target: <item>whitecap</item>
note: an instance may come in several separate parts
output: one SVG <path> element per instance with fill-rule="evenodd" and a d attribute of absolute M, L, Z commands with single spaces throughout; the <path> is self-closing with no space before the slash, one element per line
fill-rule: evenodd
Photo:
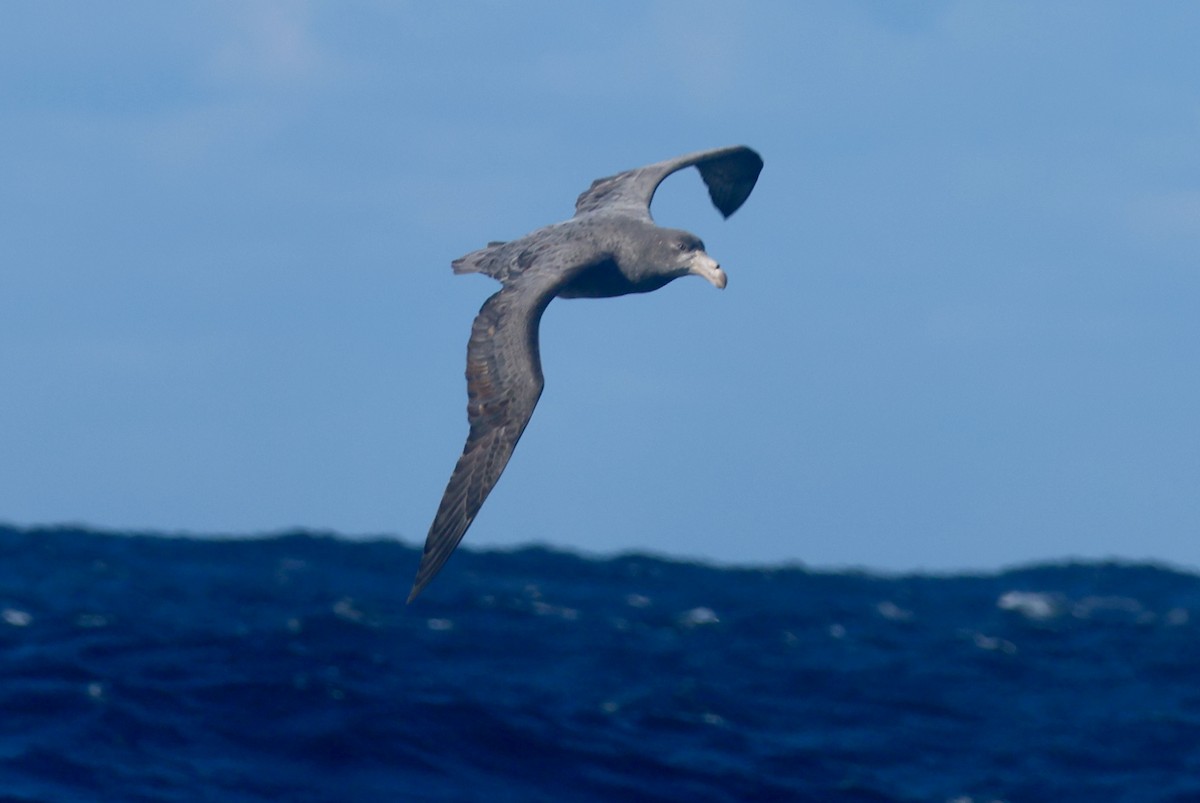
<path fill-rule="evenodd" d="M 679 617 L 679 620 L 682 625 L 689 627 L 719 623 L 719 619 L 715 612 L 710 608 L 706 607 L 696 607 L 686 612 Z"/>
<path fill-rule="evenodd" d="M 1018 651 L 1016 645 L 1012 642 L 1002 638 L 988 636 L 982 633 L 976 632 L 973 636 L 974 643 L 978 648 L 989 651 L 998 651 L 1007 654 L 1014 654 Z"/>
<path fill-rule="evenodd" d="M 532 605 L 534 612 L 542 616 L 556 616 L 565 620 L 572 621 L 578 619 L 578 610 L 569 607 L 553 605 L 539 601 L 535 601 Z"/>
<path fill-rule="evenodd" d="M 649 597 L 639 594 L 631 593 L 625 596 L 625 602 L 628 606 L 636 608 L 643 608 L 647 607 L 651 604 L 651 600 Z"/>
<path fill-rule="evenodd" d="M 24 627 L 30 625 L 33 618 L 31 614 L 22 610 L 11 608 L 6 608 L 0 613 L 0 617 L 6 623 L 15 627 Z"/>
<path fill-rule="evenodd" d="M 1000 609 L 1014 611 L 1033 621 L 1041 621 L 1053 618 L 1059 615 L 1062 609 L 1062 604 L 1056 596 L 1048 593 L 1021 591 L 1012 590 L 1005 593 L 999 597 L 996 604 Z"/>
<path fill-rule="evenodd" d="M 913 611 L 901 608 L 891 601 L 884 601 L 877 604 L 876 608 L 879 614 L 884 618 L 893 621 L 909 621 L 914 617 Z"/>
<path fill-rule="evenodd" d="M 348 597 L 343 597 L 336 602 L 332 607 L 333 613 L 340 618 L 353 622 L 361 622 L 364 618 L 364 613 L 356 607 L 352 598 Z"/>
<path fill-rule="evenodd" d="M 1172 608 L 1165 616 L 1165 621 L 1168 626 L 1181 626 L 1187 624 L 1189 620 L 1189 614 L 1187 610 L 1183 608 Z"/>

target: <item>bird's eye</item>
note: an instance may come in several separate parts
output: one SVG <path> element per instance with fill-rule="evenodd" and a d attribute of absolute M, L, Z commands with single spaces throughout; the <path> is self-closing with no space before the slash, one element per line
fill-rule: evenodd
<path fill-rule="evenodd" d="M 687 244 L 681 240 L 676 243 L 676 248 L 681 251 L 687 251 Z"/>

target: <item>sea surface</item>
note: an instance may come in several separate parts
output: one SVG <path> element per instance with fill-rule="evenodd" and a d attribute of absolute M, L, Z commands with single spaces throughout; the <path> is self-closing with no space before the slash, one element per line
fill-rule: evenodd
<path fill-rule="evenodd" d="M 1150 565 L 1084 564 L 1043 565 L 983 575 L 903 576 L 809 571 L 802 567 L 727 569 L 640 555 L 596 559 L 538 548 L 507 552 L 460 550 L 419 600 L 404 605 L 418 555 L 407 545 L 300 533 L 227 540 L 0 526 L 0 801 L 927 801 L 1200 801 L 1200 576 Z"/>

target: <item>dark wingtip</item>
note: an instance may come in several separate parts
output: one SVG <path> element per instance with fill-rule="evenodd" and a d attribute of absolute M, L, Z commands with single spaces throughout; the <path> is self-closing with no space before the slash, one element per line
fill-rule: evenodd
<path fill-rule="evenodd" d="M 742 206 L 753 190 L 764 164 L 760 155 L 751 148 L 744 146 L 738 146 L 710 162 L 697 165 L 708 188 L 711 200 L 723 217 L 727 219 Z"/>
<path fill-rule="evenodd" d="M 411 604 L 431 581 L 437 573 L 436 569 L 431 571 L 431 567 L 427 562 L 427 553 L 422 555 L 422 560 L 415 577 L 413 585 L 406 601 L 406 605 Z"/>
<path fill-rule="evenodd" d="M 457 546 L 470 523 L 469 519 L 457 530 L 447 530 L 438 527 L 438 520 L 435 520 L 435 525 L 427 539 L 410 593 L 405 604 L 411 604 L 416 598 L 433 580 L 441 570 Z"/>

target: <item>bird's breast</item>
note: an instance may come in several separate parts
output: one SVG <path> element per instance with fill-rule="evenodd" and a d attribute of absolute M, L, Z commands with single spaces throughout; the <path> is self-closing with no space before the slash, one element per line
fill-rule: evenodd
<path fill-rule="evenodd" d="M 579 272 L 559 293 L 559 297 L 572 298 L 584 297 L 593 298 L 613 297 L 634 292 L 632 283 L 620 270 L 615 260 L 606 259 Z"/>

